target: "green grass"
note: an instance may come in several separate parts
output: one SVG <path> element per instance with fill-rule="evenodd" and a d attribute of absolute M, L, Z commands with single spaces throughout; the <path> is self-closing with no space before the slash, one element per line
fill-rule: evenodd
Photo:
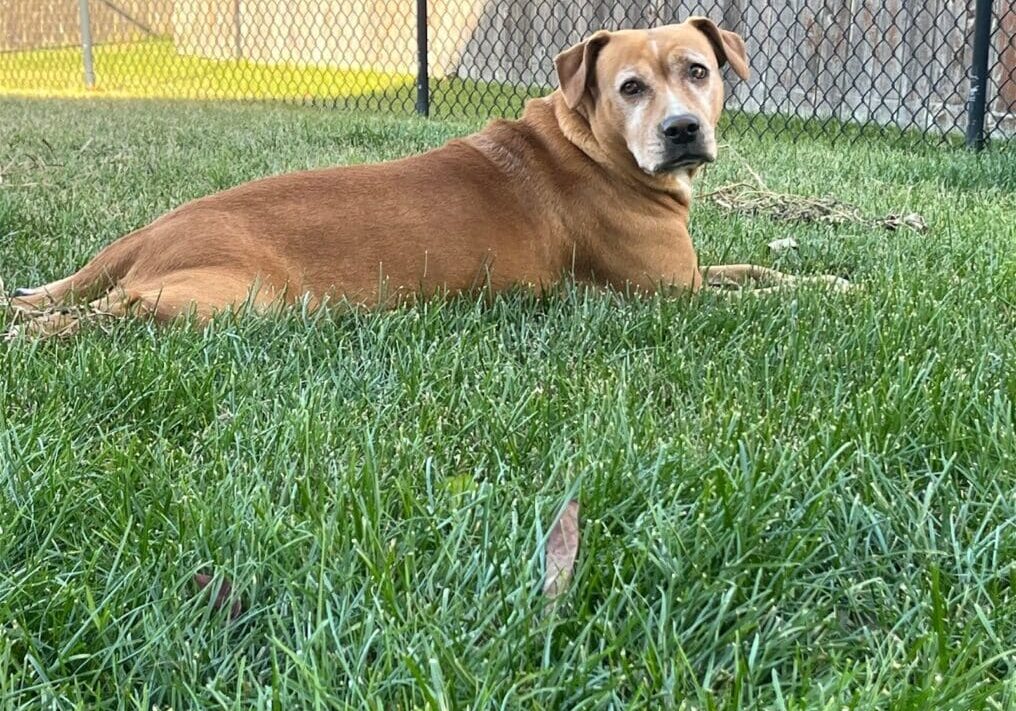
<path fill-rule="evenodd" d="M 37 97 L 98 98 L 232 99 L 291 102 L 366 110 L 381 110 L 407 113 L 413 111 L 416 95 L 414 74 L 275 63 L 262 63 L 245 60 L 217 60 L 179 54 L 170 40 L 95 46 L 93 56 L 97 84 L 91 90 L 84 85 L 81 48 L 76 47 L 0 53 L 0 95 Z M 451 78 L 434 78 L 431 82 L 432 114 L 439 117 L 473 118 L 518 112 L 526 98 L 545 92 L 539 87 L 522 87 Z"/>
<path fill-rule="evenodd" d="M 486 305 L 465 298 L 378 313 L 218 321 L 205 332 L 129 321 L 67 341 L 0 345 L 0 696 L 2 708 L 568 708 L 1007 709 L 1016 707 L 1016 345 L 1016 158 L 1013 153 L 891 148 L 873 139 L 847 148 L 808 138 L 726 138 L 774 189 L 854 201 L 874 216 L 897 210 L 921 212 L 932 227 L 926 235 L 787 223 L 727 214 L 702 201 L 691 226 L 704 262 L 753 261 L 800 273 L 843 272 L 864 288 L 846 296 L 811 289 L 757 298 L 627 299 L 566 289 L 545 298 L 510 293 Z M 8 99 L 0 102 L 0 272 L 10 287 L 64 276 L 102 245 L 182 201 L 268 173 L 399 156 L 439 144 L 475 126 L 284 107 Z M 582 499 L 582 547 L 574 583 L 554 616 L 542 615 L 540 545 L 557 509 L 573 494 Z M 230 577 L 248 608 L 234 624 L 193 591 L 192 575 L 207 567 Z M 747 176 L 728 149 L 698 189 Z M 764 245 L 792 234 L 800 253 L 774 259 Z"/>

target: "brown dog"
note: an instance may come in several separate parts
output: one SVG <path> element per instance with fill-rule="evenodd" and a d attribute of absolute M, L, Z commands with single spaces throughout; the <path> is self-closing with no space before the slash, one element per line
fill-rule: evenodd
<path fill-rule="evenodd" d="M 69 331 L 77 322 L 58 308 L 75 300 L 92 300 L 92 310 L 118 315 L 137 311 L 165 321 L 192 309 L 202 321 L 217 311 L 247 303 L 259 308 L 306 299 L 313 305 L 341 297 L 362 305 L 388 305 L 417 295 L 525 285 L 544 289 L 569 274 L 579 281 L 621 288 L 698 290 L 703 280 L 687 228 L 693 175 L 717 156 L 714 130 L 724 101 L 720 67 L 728 63 L 741 79 L 749 75 L 743 39 L 702 17 L 650 30 L 600 31 L 555 58 L 561 89 L 529 102 L 520 121 L 496 120 L 479 133 L 418 156 L 386 163 L 311 171 L 262 179 L 186 204 L 108 246 L 77 273 L 42 287 L 15 291 L 12 305 L 25 311 L 47 309 L 26 325 L 31 332 Z M 795 281 L 792 277 L 748 264 L 707 269 L 706 282 Z M 818 277 L 840 286 L 839 279 Z"/>

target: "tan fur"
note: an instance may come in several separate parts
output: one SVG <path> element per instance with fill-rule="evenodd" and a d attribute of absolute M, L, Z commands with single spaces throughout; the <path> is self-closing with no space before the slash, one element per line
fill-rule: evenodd
<path fill-rule="evenodd" d="M 193 310 L 201 321 L 219 310 L 250 302 L 260 308 L 307 298 L 313 306 L 327 299 L 345 299 L 368 306 L 388 305 L 423 294 L 471 292 L 482 287 L 498 290 L 520 284 L 543 290 L 569 274 L 579 281 L 622 288 L 696 290 L 703 284 L 687 227 L 691 179 L 698 166 L 654 175 L 632 153 L 650 151 L 665 113 L 680 105 L 701 116 L 709 150 L 716 154 L 712 130 L 720 116 L 724 93 L 718 67 L 727 60 L 742 77 L 748 73 L 743 41 L 700 17 L 683 24 L 648 30 L 600 32 L 556 58 L 562 89 L 529 103 L 520 121 L 496 120 L 479 133 L 420 155 L 382 164 L 334 168 L 270 177 L 191 202 L 111 244 L 76 274 L 19 296 L 11 303 L 26 310 L 90 299 L 112 314 L 143 312 L 163 321 Z M 637 109 L 618 95 L 614 85 L 620 71 L 639 71 L 653 91 Z M 698 57 L 712 69 L 709 80 L 692 85 L 687 78 L 688 57 Z M 743 282 L 753 275 L 742 268 L 731 272 Z"/>

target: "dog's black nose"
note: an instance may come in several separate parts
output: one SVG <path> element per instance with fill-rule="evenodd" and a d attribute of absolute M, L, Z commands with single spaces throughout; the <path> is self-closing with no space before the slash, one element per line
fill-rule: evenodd
<path fill-rule="evenodd" d="M 666 140 L 675 144 L 686 144 L 695 140 L 698 134 L 700 126 L 697 117 L 691 114 L 679 114 L 669 116 L 662 121 L 659 128 Z"/>

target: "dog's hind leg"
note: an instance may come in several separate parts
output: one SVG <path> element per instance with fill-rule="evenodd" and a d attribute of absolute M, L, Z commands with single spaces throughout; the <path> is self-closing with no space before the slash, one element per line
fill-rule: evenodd
<path fill-rule="evenodd" d="M 9 340 L 21 334 L 31 338 L 43 338 L 69 336 L 77 332 L 85 322 L 122 317 L 131 312 L 138 299 L 116 287 L 100 298 L 81 306 L 52 306 L 52 302 L 35 301 L 42 308 L 31 308 L 23 303 L 14 307 L 25 317 L 22 323 L 12 326 L 4 336 Z M 17 297 L 23 301 L 23 297 Z"/>
<path fill-rule="evenodd" d="M 159 322 L 166 322 L 181 316 L 190 315 L 201 325 L 217 313 L 232 309 L 249 308 L 260 313 L 285 303 L 285 289 L 277 289 L 245 273 L 223 269 L 192 269 L 175 273 L 158 282 L 133 285 L 131 289 L 132 307 L 139 313 L 146 313 Z"/>
<path fill-rule="evenodd" d="M 66 336 L 76 333 L 80 327 L 81 321 L 79 314 L 72 312 L 61 312 L 56 311 L 29 318 L 22 323 L 11 326 L 4 335 L 5 340 L 12 340 L 22 335 L 31 338 L 44 338 Z"/>
<path fill-rule="evenodd" d="M 73 277 L 68 277 L 36 288 L 18 288 L 12 291 L 8 298 L 9 305 L 16 310 L 26 312 L 38 311 L 57 306 L 63 303 L 68 294 L 70 283 Z"/>
<path fill-rule="evenodd" d="M 46 337 L 72 335 L 85 323 L 132 316 L 148 317 L 160 322 L 166 322 L 185 315 L 192 315 L 198 325 L 204 324 L 216 313 L 230 309 L 248 307 L 256 311 L 263 312 L 285 303 L 285 292 L 251 280 L 247 275 L 220 270 L 185 270 L 159 281 L 134 283 L 125 288 L 120 286 L 115 287 L 99 298 L 79 308 L 63 307 L 34 312 L 26 311 L 31 317 L 8 332 L 8 338 L 22 333 L 29 337 Z"/>
<path fill-rule="evenodd" d="M 82 268 L 70 276 L 38 287 L 14 289 L 9 296 L 8 302 L 10 307 L 18 311 L 31 313 L 61 307 L 71 302 L 93 299 L 114 288 L 134 264 L 146 233 L 144 229 L 125 236 L 107 246 Z"/>

